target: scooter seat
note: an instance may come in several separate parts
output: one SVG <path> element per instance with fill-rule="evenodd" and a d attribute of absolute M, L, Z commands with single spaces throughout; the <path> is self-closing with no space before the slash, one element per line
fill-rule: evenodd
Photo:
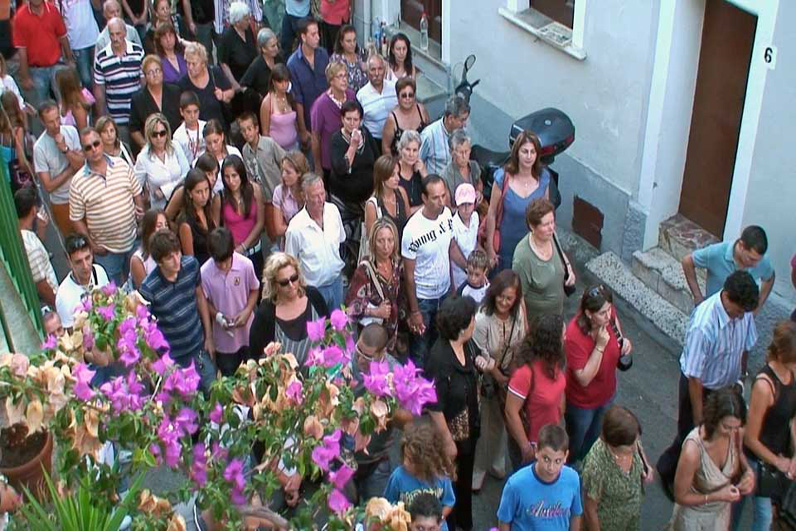
<path fill-rule="evenodd" d="M 510 155 L 510 151 L 501 152 L 493 151 L 480 145 L 473 145 L 471 151 L 470 160 L 474 160 L 484 167 L 489 166 L 502 166 L 508 159 Z"/>

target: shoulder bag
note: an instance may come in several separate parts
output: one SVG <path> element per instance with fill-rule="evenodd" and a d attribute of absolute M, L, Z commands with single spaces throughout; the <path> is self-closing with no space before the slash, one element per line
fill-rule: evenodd
<path fill-rule="evenodd" d="M 499 252 L 501 244 L 501 239 L 500 226 L 503 220 L 505 195 L 507 191 L 510 177 L 509 174 L 504 172 L 504 177 L 503 184 L 501 188 L 501 198 L 497 205 L 495 228 L 493 236 L 493 248 L 496 254 Z M 485 247 L 486 240 L 487 236 L 486 231 L 486 223 L 488 215 L 484 217 L 481 221 L 478 231 L 478 239 L 482 247 Z"/>
<path fill-rule="evenodd" d="M 364 260 L 359 263 L 364 266 L 368 276 L 376 291 L 382 301 L 386 301 L 385 295 L 382 289 L 381 283 L 378 278 L 378 275 L 373 266 L 369 260 Z M 370 316 L 364 316 L 359 320 L 359 324 L 364 327 L 371 323 L 382 324 L 384 320 L 381 318 Z M 369 301 L 367 307 L 368 309 L 379 307 Z"/>
<path fill-rule="evenodd" d="M 569 278 L 569 269 L 559 242 L 558 239 L 557 234 L 553 233 L 553 240 L 564 270 L 564 278 L 563 289 L 566 296 L 568 297 L 574 294 L 576 290 L 576 285 L 567 285 L 567 281 Z"/>
<path fill-rule="evenodd" d="M 360 232 L 361 236 L 358 254 L 358 260 L 360 263 L 370 255 L 369 244 L 369 235 L 366 230 L 364 219 L 364 212 L 363 215 L 363 220 L 361 223 L 361 228 Z M 372 195 L 366 202 L 366 207 L 368 203 L 372 203 L 374 205 L 376 213 L 376 219 L 380 219 L 382 216 L 382 211 L 378 204 L 378 200 Z"/>

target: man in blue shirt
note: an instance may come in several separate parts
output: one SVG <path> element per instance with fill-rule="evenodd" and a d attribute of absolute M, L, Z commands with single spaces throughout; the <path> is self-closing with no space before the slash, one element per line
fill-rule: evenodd
<path fill-rule="evenodd" d="M 774 285 L 775 273 L 766 254 L 768 245 L 767 237 L 763 228 L 753 225 L 745 228 L 739 239 L 734 242 L 723 242 L 710 245 L 685 256 L 682 261 L 682 266 L 689 288 L 693 295 L 695 305 L 699 305 L 705 299 L 720 291 L 726 278 L 735 271 L 742 270 L 749 272 L 756 282 L 761 282 L 759 302 L 754 314 L 758 313 L 767 299 Z M 696 267 L 707 269 L 706 294 L 703 296 L 697 281 Z"/>
<path fill-rule="evenodd" d="M 193 363 L 201 379 L 200 387 L 206 394 L 215 378 L 216 369 L 212 358 L 215 354 L 212 332 L 212 327 L 207 302 L 202 289 L 199 263 L 193 256 L 182 256 L 180 244 L 175 234 L 168 230 L 164 229 L 156 232 L 152 237 L 150 243 L 150 253 L 158 267 L 149 273 L 142 283 L 139 292 L 150 304 L 150 311 L 157 320 L 158 327 L 169 344 L 170 356 L 179 367 L 187 368 Z"/>
<path fill-rule="evenodd" d="M 509 478 L 505 485 L 497 514 L 500 531 L 580 531 L 583 511 L 579 476 L 575 470 L 565 465 L 568 454 L 568 437 L 563 427 L 548 423 L 539 430 L 535 463 L 521 469 Z"/>
<path fill-rule="evenodd" d="M 304 18 L 298 22 L 298 28 L 301 44 L 290 56 L 287 62 L 287 66 L 290 73 L 292 85 L 291 94 L 295 100 L 299 133 L 302 144 L 308 144 L 310 139 L 310 111 L 314 102 L 328 87 L 325 71 L 329 63 L 329 57 L 327 52 L 320 44 L 320 36 L 317 21 L 311 18 Z M 315 161 L 316 166 L 320 166 L 320 161 Z"/>

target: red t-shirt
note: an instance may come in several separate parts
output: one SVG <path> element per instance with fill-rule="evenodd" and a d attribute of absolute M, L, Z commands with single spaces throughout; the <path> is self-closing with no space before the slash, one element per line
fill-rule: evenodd
<path fill-rule="evenodd" d="M 17 12 L 13 21 L 13 43 L 16 48 L 26 48 L 28 65 L 32 67 L 45 67 L 55 65 L 61 56 L 61 49 L 59 38 L 66 34 L 66 28 L 63 20 L 57 9 L 50 3 L 45 1 L 42 5 L 42 12 L 41 16 L 36 15 L 31 12 L 28 5 L 22 6 Z"/>
<path fill-rule="evenodd" d="M 579 407 L 586 408 L 594 408 L 605 404 L 614 396 L 616 389 L 616 366 L 621 353 L 616 337 L 610 325 L 608 327 L 609 339 L 604 351 L 601 363 L 597 373 L 588 386 L 584 387 L 578 381 L 574 372 L 583 368 L 586 364 L 595 346 L 595 341 L 590 334 L 584 334 L 577 325 L 577 315 L 568 325 L 566 334 L 565 349 L 567 358 L 566 391 L 567 401 Z"/>
<path fill-rule="evenodd" d="M 525 400 L 526 413 L 529 420 L 529 431 L 526 435 L 531 443 L 537 441 L 538 431 L 546 424 L 559 424 L 561 420 L 561 406 L 566 384 L 566 378 L 561 370 L 556 369 L 555 378 L 551 378 L 543 362 L 535 361 L 532 367 L 526 364 L 517 369 L 510 378 L 509 385 L 509 392 Z"/>

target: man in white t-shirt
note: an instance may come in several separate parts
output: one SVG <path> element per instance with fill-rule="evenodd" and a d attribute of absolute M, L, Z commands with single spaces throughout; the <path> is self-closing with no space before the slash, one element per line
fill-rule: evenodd
<path fill-rule="evenodd" d="M 68 256 L 71 271 L 61 283 L 56 294 L 56 309 L 61 319 L 64 328 L 71 329 L 74 323 L 75 308 L 83 302 L 85 296 L 91 293 L 93 289 L 108 284 L 108 277 L 103 267 L 93 263 L 93 254 L 88 240 L 85 236 L 78 234 L 73 234 L 66 238 L 64 245 Z"/>
<path fill-rule="evenodd" d="M 54 3 L 62 15 L 67 29 L 67 35 L 75 60 L 75 64 L 81 81 L 84 87 L 91 90 L 93 78 L 94 48 L 100 32 L 92 8 L 91 0 L 56 0 Z"/>
<path fill-rule="evenodd" d="M 423 208 L 418 211 L 408 220 L 403 233 L 401 248 L 401 253 L 404 260 L 406 289 L 410 312 L 409 325 L 412 336 L 410 346 L 410 356 L 417 366 L 423 367 L 427 353 L 437 336 L 434 324 L 437 312 L 444 298 L 451 290 L 450 260 L 462 267 L 466 267 L 466 260 L 453 239 L 453 219 L 450 211 L 445 205 L 447 190 L 445 183 L 438 175 L 430 174 L 423 180 L 422 189 Z"/>
<path fill-rule="evenodd" d="M 36 187 L 25 187 L 15 191 L 14 200 L 17 214 L 18 226 L 26 252 L 34 283 L 41 302 L 51 307 L 55 306 L 55 295 L 58 285 L 56 274 L 50 260 L 49 254 L 40 238 L 45 233 L 49 223 L 49 219 L 44 211 L 40 210 L 41 205 Z"/>

